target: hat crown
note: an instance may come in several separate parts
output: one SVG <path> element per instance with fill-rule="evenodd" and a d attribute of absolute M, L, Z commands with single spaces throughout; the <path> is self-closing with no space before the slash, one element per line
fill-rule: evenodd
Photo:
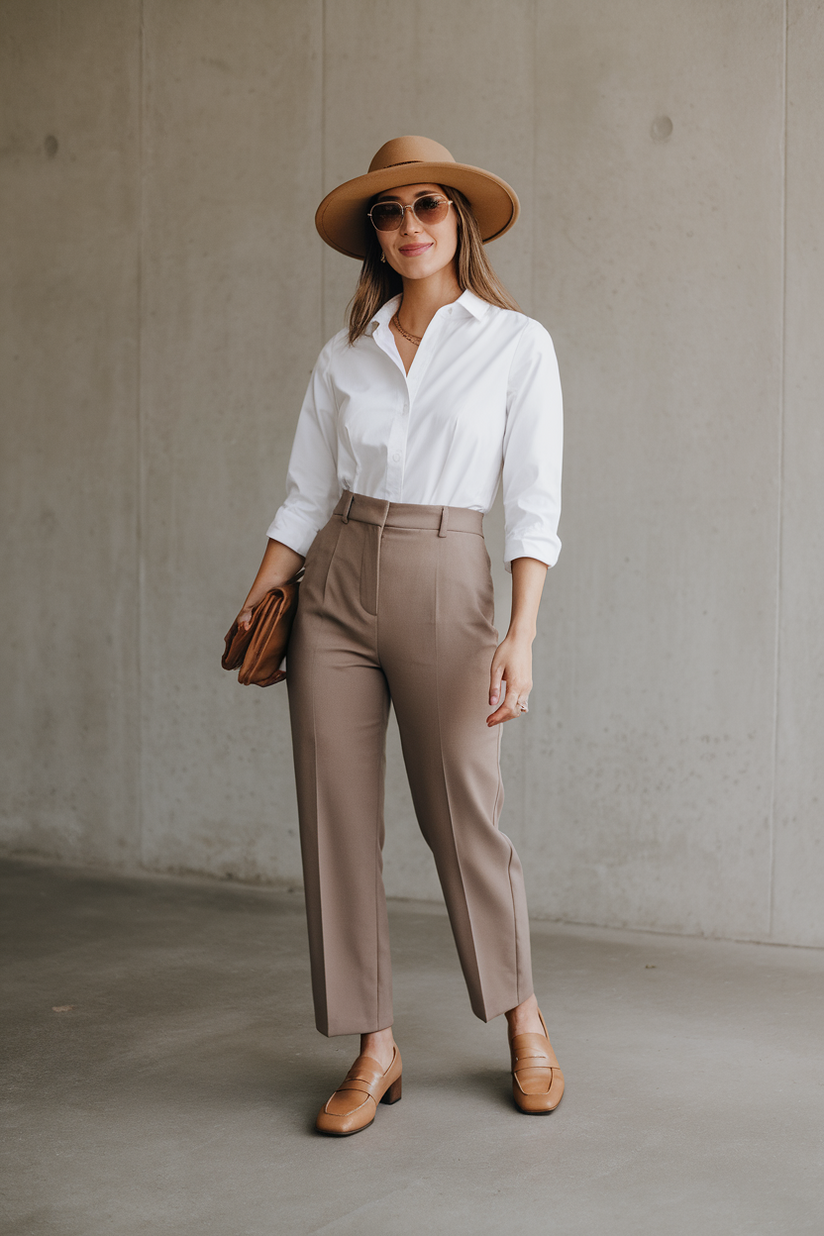
<path fill-rule="evenodd" d="M 389 140 L 380 148 L 371 161 L 369 168 L 370 173 L 392 167 L 414 163 L 430 163 L 455 162 L 454 158 L 446 148 L 434 140 L 419 136 L 405 136 Z"/>

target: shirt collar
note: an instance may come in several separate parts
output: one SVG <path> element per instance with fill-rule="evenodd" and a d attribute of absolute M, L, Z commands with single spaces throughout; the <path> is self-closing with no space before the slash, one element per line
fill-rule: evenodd
<path fill-rule="evenodd" d="M 467 288 L 453 304 L 460 307 L 473 317 L 479 320 L 484 316 L 490 307 L 489 303 L 481 299 Z M 370 334 L 374 334 L 375 330 L 381 326 L 388 326 L 391 319 L 400 304 L 401 298 L 400 293 L 388 301 L 379 309 L 372 320 L 368 329 Z"/>
<path fill-rule="evenodd" d="M 490 304 L 480 298 L 470 290 L 466 289 L 454 304 L 462 307 L 477 319 L 481 319 L 490 308 Z"/>
<path fill-rule="evenodd" d="M 370 334 L 374 334 L 375 330 L 381 326 L 388 326 L 391 318 L 394 314 L 400 303 L 402 297 L 398 294 L 383 305 L 377 312 L 372 320 L 368 329 Z"/>

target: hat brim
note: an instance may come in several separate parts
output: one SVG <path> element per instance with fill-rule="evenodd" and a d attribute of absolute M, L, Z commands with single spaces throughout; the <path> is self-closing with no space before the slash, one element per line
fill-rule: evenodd
<path fill-rule="evenodd" d="M 393 188 L 418 183 L 434 183 L 458 189 L 469 200 L 484 242 L 494 240 L 510 229 L 519 217 L 520 205 L 514 190 L 499 177 L 471 165 L 445 162 L 419 162 L 396 165 L 371 172 L 344 183 L 328 194 L 317 209 L 315 220 L 317 229 L 323 240 L 333 248 L 348 256 L 362 260 L 366 256 L 368 230 L 371 225 L 367 216 L 368 204 L 375 195 Z"/>

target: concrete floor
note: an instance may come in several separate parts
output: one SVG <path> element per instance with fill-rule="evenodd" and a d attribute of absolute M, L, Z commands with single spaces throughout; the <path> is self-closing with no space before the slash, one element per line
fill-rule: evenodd
<path fill-rule="evenodd" d="M 373 1127 L 352 1139 L 325 1139 L 312 1132 L 315 1110 L 339 1081 L 355 1054 L 355 1039 L 325 1040 L 312 1029 L 301 896 L 204 882 L 117 878 L 28 864 L 2 863 L 4 944 L 9 956 L 4 996 L 3 1236 L 133 1236 L 259 1236 L 560 1233 L 566 1236 L 731 1236 L 824 1232 L 824 1062 L 822 1058 L 824 952 L 539 924 L 534 927 L 535 982 L 568 1083 L 564 1102 L 551 1117 L 525 1118 L 511 1107 L 503 1021 L 484 1026 L 470 1014 L 446 919 L 438 908 L 401 902 L 392 906 L 397 1034 L 405 1062 L 403 1102 L 380 1109 Z"/>

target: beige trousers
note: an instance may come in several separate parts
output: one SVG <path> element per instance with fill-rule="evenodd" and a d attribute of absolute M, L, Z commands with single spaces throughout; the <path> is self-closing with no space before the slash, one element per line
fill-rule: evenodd
<path fill-rule="evenodd" d="M 498 637 L 493 625 L 493 589 L 479 511 L 401 504 L 345 493 L 328 524 L 320 531 L 308 554 L 288 657 L 288 683 L 299 811 L 314 1000 L 318 1030 L 328 1035 L 372 1032 L 392 1025 L 391 967 L 382 867 L 385 740 L 390 701 L 395 709 L 417 820 L 434 856 L 473 1010 L 484 1021 L 520 1003 L 532 993 L 529 935 L 522 868 L 511 842 L 496 826 L 504 797 L 499 767 L 501 727 L 487 728 L 489 672 Z"/>

